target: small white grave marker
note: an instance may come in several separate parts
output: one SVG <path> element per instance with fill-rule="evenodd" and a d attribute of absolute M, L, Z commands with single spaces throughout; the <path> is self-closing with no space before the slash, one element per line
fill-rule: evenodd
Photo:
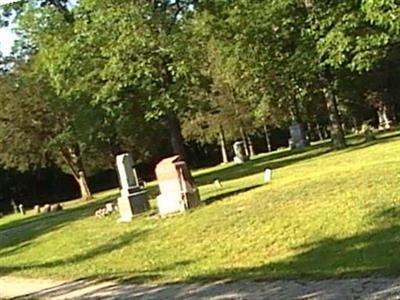
<path fill-rule="evenodd" d="M 272 179 L 272 170 L 267 168 L 266 170 L 265 168 L 264 175 L 264 183 L 269 183 Z"/>
<path fill-rule="evenodd" d="M 215 179 L 214 182 L 215 187 L 220 188 L 224 187 L 223 186 L 221 182 L 217 179 Z"/>

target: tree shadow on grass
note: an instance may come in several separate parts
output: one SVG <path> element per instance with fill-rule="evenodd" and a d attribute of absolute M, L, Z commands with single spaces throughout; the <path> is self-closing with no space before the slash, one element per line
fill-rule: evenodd
<path fill-rule="evenodd" d="M 334 278 L 355 278 L 377 276 L 400 276 L 400 270 L 400 221 L 400 208 L 392 208 L 381 211 L 370 219 L 375 225 L 376 229 L 345 238 L 327 238 L 311 244 L 305 244 L 297 249 L 300 253 L 292 257 L 279 261 L 251 268 L 228 268 L 193 277 L 189 280 L 198 281 L 203 281 L 227 279 L 234 280 L 244 279 L 259 280 L 299 279 L 316 280 Z"/>
<path fill-rule="evenodd" d="M 248 282 L 232 283 L 222 281 L 204 284 L 188 284 L 150 285 L 124 285 L 114 284 L 110 282 L 99 283 L 95 286 L 91 286 L 91 291 L 83 290 L 89 286 L 84 282 L 76 282 L 59 287 L 56 287 L 22 297 L 14 298 L 15 299 L 35 299 L 31 297 L 43 298 L 64 297 L 68 299 L 141 299 L 152 300 L 165 299 L 188 300 L 213 299 L 273 299 L 277 300 L 298 299 L 323 299 L 327 300 L 346 299 L 374 299 L 378 300 L 389 299 L 396 299 L 400 295 L 399 290 L 399 283 L 391 281 L 379 281 L 378 284 L 371 284 L 368 280 L 364 280 L 350 283 L 336 280 L 338 281 L 318 282 L 298 282 L 288 281 L 266 282 Z M 78 291 L 79 295 L 72 298 L 70 293 L 73 293 Z"/>
<path fill-rule="evenodd" d="M 77 220 L 88 217 L 93 215 L 96 209 L 114 198 L 111 196 L 101 201 L 91 202 L 84 205 L 73 208 L 70 208 L 63 211 L 37 215 L 15 220 L 0 226 L 0 256 L 14 254 L 26 247 L 29 243 L 40 236 L 59 229 Z"/>
<path fill-rule="evenodd" d="M 277 169 L 303 161 L 312 159 L 332 152 L 330 140 L 327 140 L 303 149 L 297 150 L 286 150 L 278 152 L 273 152 L 267 155 L 256 158 L 241 165 L 232 165 L 223 169 L 199 175 L 195 178 L 196 183 L 200 185 L 210 184 L 216 179 L 220 180 L 220 181 L 236 179 L 263 172 L 266 168 Z M 397 131 L 390 134 L 385 134 L 382 136 L 378 136 L 376 140 L 369 142 L 365 142 L 363 136 L 353 136 L 347 138 L 348 143 L 348 147 L 340 151 L 345 152 L 354 151 L 383 143 L 387 143 L 397 139 L 400 135 Z"/>
<path fill-rule="evenodd" d="M 349 152 L 363 149 L 374 146 L 380 144 L 384 144 L 398 140 L 400 136 L 400 132 L 393 132 L 393 133 L 380 136 L 378 135 L 375 140 L 370 141 L 366 141 L 363 137 L 359 136 L 354 138 L 349 142 L 349 146 L 341 151 Z"/>
<path fill-rule="evenodd" d="M 8 247 L 7 250 L 0 250 L 0 254 L 2 258 L 9 256 L 10 256 L 14 255 L 18 253 L 22 250 L 24 249 L 32 243 L 30 242 L 26 242 L 12 247 Z"/>
<path fill-rule="evenodd" d="M 222 193 L 215 196 L 210 197 L 205 199 L 203 202 L 207 205 L 211 204 L 215 202 L 220 201 L 228 197 L 240 194 L 254 189 L 260 187 L 264 185 L 262 184 L 257 184 L 243 188 L 232 190 L 228 192 Z"/>
<path fill-rule="evenodd" d="M 77 264 L 97 257 L 111 252 L 122 248 L 131 243 L 139 239 L 145 235 L 147 231 L 143 230 L 144 231 L 136 231 L 127 233 L 123 235 L 107 241 L 107 242 L 97 247 L 90 249 L 85 250 L 84 254 L 75 255 L 71 257 L 45 262 L 36 262 L 25 265 L 7 266 L 0 266 L 0 275 L 4 275 L 13 273 L 15 271 L 34 269 L 51 268 L 63 266 L 67 266 L 71 264 Z"/>
<path fill-rule="evenodd" d="M 71 292 L 82 290 L 89 286 L 107 280 L 116 279 L 102 286 L 96 286 L 90 291 L 84 292 L 78 299 L 112 299 L 139 298 L 144 297 L 148 299 L 198 299 L 219 298 L 229 299 L 233 297 L 250 299 L 254 298 L 297 299 L 301 297 L 313 299 L 354 299 L 353 295 L 365 297 L 374 296 L 374 299 L 386 299 L 396 291 L 398 296 L 400 288 L 399 283 L 389 280 L 383 280 L 371 285 L 369 279 L 350 283 L 338 280 L 342 278 L 353 278 L 379 276 L 395 276 L 400 274 L 400 259 L 398 255 L 400 248 L 400 208 L 395 207 L 383 210 L 367 219 L 377 228 L 346 238 L 327 238 L 317 242 L 301 246 L 299 254 L 287 259 L 251 268 L 229 268 L 206 272 L 200 275 L 189 278 L 180 284 L 170 284 L 154 286 L 131 284 L 132 280 L 139 283 L 162 278 L 164 272 L 183 266 L 190 265 L 192 261 L 184 261 L 175 263 L 144 272 L 138 275 L 122 273 L 112 274 L 116 278 L 111 277 L 98 279 L 88 278 L 64 284 L 29 295 L 33 297 L 62 297 Z M 238 286 L 232 281 L 247 280 Z M 329 279 L 326 283 L 314 280 Z M 286 281 L 293 278 L 296 281 Z M 359 291 L 355 292 L 354 285 Z M 109 251 L 105 248 L 100 251 Z M 283 279 L 283 281 L 270 281 Z"/>
<path fill-rule="evenodd" d="M 274 153 L 254 159 L 243 164 L 230 166 L 213 172 L 200 175 L 195 178 L 196 183 L 199 185 L 211 184 L 216 179 L 223 181 L 237 179 L 259 173 L 263 172 L 265 168 L 278 169 L 301 161 L 311 159 L 328 153 L 332 150 L 324 143 L 318 145 L 312 146 L 303 150 L 285 151 Z"/>
<path fill-rule="evenodd" d="M 104 276 L 96 276 L 86 277 L 71 281 L 69 281 L 46 288 L 36 292 L 19 297 L 13 299 L 49 298 L 58 297 L 58 298 L 69 295 L 72 293 L 81 292 L 86 289 L 90 288 L 91 291 L 82 296 L 82 294 L 76 299 L 85 299 L 90 298 L 89 295 L 92 295 L 100 291 L 102 292 L 106 292 L 117 287 L 121 290 L 125 290 L 124 285 L 137 285 L 157 280 L 161 278 L 164 272 L 170 271 L 183 266 L 189 265 L 194 261 L 188 260 L 182 260 L 184 261 L 179 261 L 149 270 L 137 274 L 125 272 L 126 273 L 109 273 Z M 125 297 L 132 297 L 132 292 L 126 293 Z"/>

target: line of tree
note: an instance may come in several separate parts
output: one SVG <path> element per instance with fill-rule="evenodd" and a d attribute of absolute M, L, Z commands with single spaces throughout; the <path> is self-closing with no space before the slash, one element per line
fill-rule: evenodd
<path fill-rule="evenodd" d="M 294 121 L 303 123 L 321 139 L 329 134 L 334 149 L 346 148 L 345 129 L 359 126 L 377 112 L 381 121 L 395 120 L 400 91 L 400 4 L 398 0 L 366 0 L 344 1 L 291 0 L 269 1 L 241 0 L 153 0 L 113 1 L 81 0 L 72 4 L 65 0 L 30 0 L 3 6 L 0 24 L 15 23 L 19 37 L 10 56 L 1 58 L 0 82 L 0 163 L 5 167 L 25 170 L 52 165 L 61 167 L 75 178 L 84 199 L 92 198 L 86 179 L 88 175 L 102 169 L 113 167 L 115 155 L 125 151 L 132 152 L 139 162 L 147 160 L 168 134 L 171 151 L 185 156 L 184 139 L 220 144 L 223 163 L 228 161 L 227 143 L 239 139 L 244 140 L 248 154 L 254 154 L 251 136 L 261 130 L 265 134 L 267 150 L 271 150 L 269 135 L 271 128 L 287 125 Z"/>

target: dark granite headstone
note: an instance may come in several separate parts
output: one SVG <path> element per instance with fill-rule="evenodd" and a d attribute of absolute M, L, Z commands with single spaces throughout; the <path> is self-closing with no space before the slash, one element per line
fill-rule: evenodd
<path fill-rule="evenodd" d="M 290 148 L 293 149 L 301 149 L 309 145 L 309 142 L 306 137 L 306 132 L 303 125 L 297 122 L 295 122 L 289 127 L 290 133 Z"/>

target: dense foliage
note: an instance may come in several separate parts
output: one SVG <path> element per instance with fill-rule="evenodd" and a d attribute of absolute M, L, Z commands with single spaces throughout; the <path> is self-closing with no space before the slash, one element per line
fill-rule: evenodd
<path fill-rule="evenodd" d="M 30 0 L 3 6 L 0 24 L 14 22 L 20 36 L 10 57 L 2 57 L 0 84 L 0 102 L 3 107 L 0 117 L 0 161 L 6 167 L 28 169 L 50 164 L 66 167 L 81 186 L 82 195 L 91 198 L 85 180 L 87 173 L 112 167 L 114 155 L 126 151 L 134 152 L 137 162 L 145 161 L 161 148 L 185 156 L 184 140 L 205 144 L 219 143 L 224 163 L 229 159 L 227 144 L 239 139 L 244 140 L 249 154 L 254 153 L 252 137 L 263 134 L 270 150 L 270 132 L 272 128 L 287 128 L 293 122 L 305 123 L 310 140 L 331 137 L 333 148 L 346 147 L 345 130 L 358 129 L 367 121 L 385 129 L 395 122 L 400 94 L 400 2 L 396 0 L 317 1 L 309 0 L 253 1 L 249 0 L 220 1 L 194 0 L 111 1 L 85 0 L 70 3 L 65 0 Z M 165 146 L 166 135 L 171 145 Z"/>

